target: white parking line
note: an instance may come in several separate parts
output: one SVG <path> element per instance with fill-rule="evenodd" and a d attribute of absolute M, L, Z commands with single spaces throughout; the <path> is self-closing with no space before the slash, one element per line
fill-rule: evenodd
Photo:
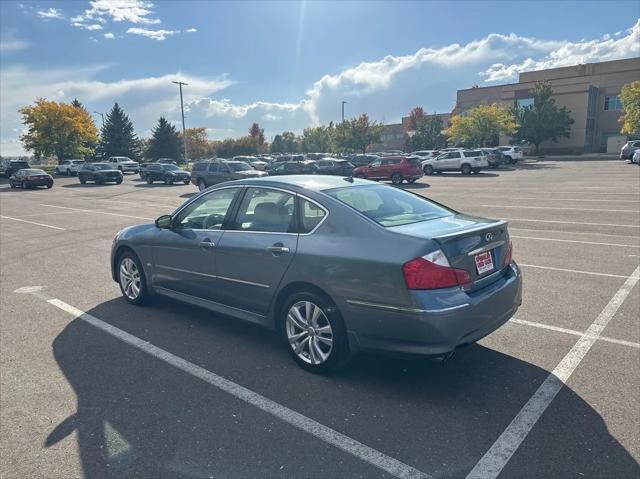
<path fill-rule="evenodd" d="M 640 240 L 640 236 L 630 235 L 620 235 L 603 233 L 595 232 L 581 232 L 562 230 L 554 230 L 535 228 L 523 228 L 509 227 L 509 231 L 533 231 L 541 233 L 561 233 L 567 235 L 579 235 L 596 236 L 613 237 Z"/>
<path fill-rule="evenodd" d="M 508 199 L 521 200 L 546 201 L 568 201 L 591 202 L 602 202 L 625 203 L 631 203 L 636 204 L 639 202 L 636 200 L 622 200 L 600 199 L 589 199 L 567 198 L 561 198 L 539 197 L 513 197 Z"/>
<path fill-rule="evenodd" d="M 1 215 L 0 214 L 0 218 L 3 218 L 30 224 L 53 229 L 57 230 L 66 231 L 66 229 L 64 228 L 59 227 L 40 223 L 29 221 L 22 219 Z"/>
<path fill-rule="evenodd" d="M 58 208 L 82 212 L 100 214 L 137 219 L 152 221 L 154 221 L 154 218 L 143 217 L 117 213 L 107 212 L 99 210 L 82 209 L 62 206 L 46 204 L 39 204 L 42 206 L 54 208 Z"/>
<path fill-rule="evenodd" d="M 549 375 L 496 441 L 469 473 L 466 479 L 493 479 L 497 477 L 535 425 L 538 420 L 589 351 L 607 325 L 640 279 L 640 267 L 637 267 L 616 293 L 598 316 L 554 370 Z"/>
<path fill-rule="evenodd" d="M 510 322 L 516 324 L 535 327 L 573 335 L 577 336 L 581 336 L 585 333 L 578 331 L 550 325 L 542 323 L 528 321 L 515 318 L 511 318 Z M 640 343 L 616 339 L 603 336 L 599 336 L 598 340 L 615 344 L 636 348 L 640 348 Z"/>
<path fill-rule="evenodd" d="M 223 391 L 297 428 L 382 470 L 395 477 L 403 479 L 431 479 L 431 476 L 380 452 L 318 422 L 227 379 L 190 362 L 101 320 L 56 298 L 47 299 L 46 295 L 40 290 L 26 287 L 15 291 L 33 294 L 37 297 L 44 299 L 50 304 L 84 321 L 114 337 Z"/>
<path fill-rule="evenodd" d="M 563 224 L 585 225 L 594 226 L 604 226 L 619 227 L 636 228 L 640 228 L 640 225 L 616 224 L 599 223 L 585 222 L 579 222 L 556 220 L 546 220 L 532 219 L 512 218 L 508 218 L 502 217 L 501 219 L 509 221 L 532 222 L 546 223 Z"/>
<path fill-rule="evenodd" d="M 573 243 L 594 245 L 611 246 L 623 247 L 628 248 L 640 248 L 640 245 L 635 245 L 614 243 L 592 242 L 587 241 L 571 240 L 551 238 L 546 238 L 523 236 L 519 236 L 511 235 L 510 238 L 526 239 L 531 240 L 547 241 L 558 242 Z"/>
<path fill-rule="evenodd" d="M 622 212 L 640 214 L 640 211 L 636 210 L 609 209 L 596 209 L 584 208 L 562 207 L 533 206 L 507 205 L 491 205 L 483 204 L 479 206 L 485 207 L 496 208 L 507 208 L 530 209 L 542 209 L 557 210 L 580 211 L 586 211 L 617 212 Z"/>
<path fill-rule="evenodd" d="M 595 272 L 586 271 L 561 268 L 546 266 L 518 263 L 518 266 L 525 267 L 547 270 L 565 272 L 598 276 L 617 278 L 628 278 L 628 276 L 614 274 Z"/>

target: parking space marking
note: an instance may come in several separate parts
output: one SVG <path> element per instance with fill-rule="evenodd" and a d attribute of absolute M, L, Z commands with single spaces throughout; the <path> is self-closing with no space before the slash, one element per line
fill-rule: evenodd
<path fill-rule="evenodd" d="M 48 298 L 42 291 L 24 287 L 15 292 L 31 294 L 46 301 L 50 304 L 151 356 L 156 358 L 237 398 L 331 445 L 400 479 L 431 479 L 431 476 L 416 469 L 339 432 L 225 378 L 173 354 L 131 334 L 124 331 L 56 298 Z"/>
<path fill-rule="evenodd" d="M 567 235 L 576 235 L 599 236 L 612 237 L 632 239 L 636 239 L 640 240 L 640 236 L 630 235 L 620 235 L 604 233 L 594 232 L 581 232 L 562 230 L 553 230 L 534 228 L 521 228 L 509 227 L 509 231 L 533 231 L 541 233 L 559 233 Z"/>
<path fill-rule="evenodd" d="M 101 214 L 122 217 L 152 221 L 154 221 L 154 218 L 143 217 L 123 214 L 102 211 L 100 210 L 96 210 L 82 209 L 62 206 L 46 204 L 40 204 L 40 206 L 65 209 L 70 210 L 81 212 Z"/>
<path fill-rule="evenodd" d="M 617 212 L 622 212 L 629 213 L 640 214 L 640 211 L 636 210 L 609 209 L 578 208 L 570 207 L 560 207 L 538 206 L 530 206 L 508 205 L 491 205 L 483 204 L 479 206 L 485 207 L 496 208 L 507 208 L 530 209 L 540 209 L 557 210 L 580 211 L 586 211 Z"/>
<path fill-rule="evenodd" d="M 590 275 L 607 277 L 620 278 L 628 278 L 628 276 L 622 275 L 594 272 L 578 270 L 569 269 L 561 268 L 546 266 L 518 263 L 518 266 L 548 270 L 573 273 Z"/>
<path fill-rule="evenodd" d="M 43 227 L 45 227 L 57 230 L 66 231 L 66 229 L 64 228 L 59 227 L 40 223 L 26 220 L 8 216 L 0 215 L 0 218 L 8 219 L 20 222 L 26 223 Z"/>
<path fill-rule="evenodd" d="M 554 326 L 515 318 L 511 318 L 510 322 L 516 324 L 535 327 L 573 335 L 577 336 L 581 336 L 585 333 L 578 331 Z M 600 336 L 598 340 L 615 344 L 637 348 L 640 348 L 640 343 L 616 339 L 604 336 Z"/>
<path fill-rule="evenodd" d="M 510 238 L 527 239 L 532 240 L 547 241 L 558 242 L 573 243 L 594 245 L 611 246 L 617 247 L 636 248 L 640 248 L 640 245 L 634 245 L 614 243 L 593 242 L 576 240 L 572 240 L 552 238 L 546 238 L 523 236 L 519 236 L 511 235 Z"/>
<path fill-rule="evenodd" d="M 548 376 L 496 441 L 469 473 L 466 479 L 492 479 L 497 477 L 535 425 L 538 420 L 584 358 L 598 338 L 640 279 L 640 265 L 625 281 L 598 316 L 557 366 Z"/>
<path fill-rule="evenodd" d="M 567 198 L 553 198 L 545 197 L 547 198 L 537 197 L 513 197 L 508 199 L 519 200 L 547 201 L 569 201 L 592 202 L 603 202 L 626 203 L 630 203 L 637 204 L 637 200 L 622 200 L 600 199 L 589 199 Z"/>
<path fill-rule="evenodd" d="M 640 225 L 615 224 L 584 222 L 563 221 L 559 220 L 546 220 L 532 219 L 512 218 L 508 218 L 502 217 L 501 219 L 509 221 L 532 222 L 546 223 L 565 224 L 583 225 L 594 226 L 604 226 L 619 227 L 636 228 L 640 228 Z"/>

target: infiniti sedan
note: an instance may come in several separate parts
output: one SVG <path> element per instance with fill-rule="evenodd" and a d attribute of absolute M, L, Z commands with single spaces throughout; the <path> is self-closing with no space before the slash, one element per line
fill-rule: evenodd
<path fill-rule="evenodd" d="M 136 225 L 120 231 L 114 239 L 111 255 L 112 276 L 128 302 L 141 305 L 154 295 L 166 296 L 230 316 L 264 325 L 277 331 L 296 363 L 313 372 L 324 372 L 339 368 L 358 351 L 376 351 L 437 357 L 448 357 L 456 348 L 475 342 L 494 331 L 512 317 L 521 303 L 522 285 L 521 271 L 512 259 L 512 248 L 506 222 L 462 214 L 407 191 L 366 180 L 322 175 L 249 178 L 225 183 L 201 192 L 169 215 L 160 216 L 153 224 Z"/>

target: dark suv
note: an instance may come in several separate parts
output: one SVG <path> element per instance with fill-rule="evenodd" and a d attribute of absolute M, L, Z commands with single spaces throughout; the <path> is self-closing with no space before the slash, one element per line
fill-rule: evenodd
<path fill-rule="evenodd" d="M 5 159 L 0 161 L 0 173 L 8 178 L 12 175 L 19 170 L 24 169 L 29 169 L 30 167 L 27 161 L 23 160 L 17 160 Z"/>
<path fill-rule="evenodd" d="M 366 166 L 359 167 L 353 170 L 353 176 L 360 178 L 379 180 L 391 180 L 393 184 L 399 185 L 405 180 L 409 183 L 413 183 L 423 175 L 420 158 L 400 156 L 387 156 L 379 158 Z"/>
<path fill-rule="evenodd" d="M 189 172 L 181 169 L 176 164 L 156 163 L 152 163 L 147 165 L 144 171 L 144 178 L 148 184 L 152 184 L 155 181 L 162 181 L 166 184 L 170 185 L 178 182 L 182 182 L 186 185 L 189 184 L 191 178 Z"/>
<path fill-rule="evenodd" d="M 191 182 L 201 190 L 205 189 L 210 186 L 222 182 L 253 177 L 260 177 L 269 175 L 265 172 L 256 170 L 246 163 L 238 161 L 221 160 L 206 160 L 197 162 L 193 165 L 191 175 Z"/>

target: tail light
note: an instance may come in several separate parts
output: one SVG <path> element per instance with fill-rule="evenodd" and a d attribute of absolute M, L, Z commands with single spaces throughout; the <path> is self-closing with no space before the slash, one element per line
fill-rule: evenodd
<path fill-rule="evenodd" d="M 470 288 L 472 281 L 471 277 L 468 271 L 451 267 L 445 255 L 441 249 L 408 262 L 403 265 L 403 273 L 408 289 L 420 290 L 446 288 L 460 286 L 466 289 Z"/>
<path fill-rule="evenodd" d="M 502 262 L 502 268 L 503 268 L 507 266 L 512 262 L 512 258 L 513 250 L 512 243 L 513 242 L 509 241 L 505 255 Z"/>

